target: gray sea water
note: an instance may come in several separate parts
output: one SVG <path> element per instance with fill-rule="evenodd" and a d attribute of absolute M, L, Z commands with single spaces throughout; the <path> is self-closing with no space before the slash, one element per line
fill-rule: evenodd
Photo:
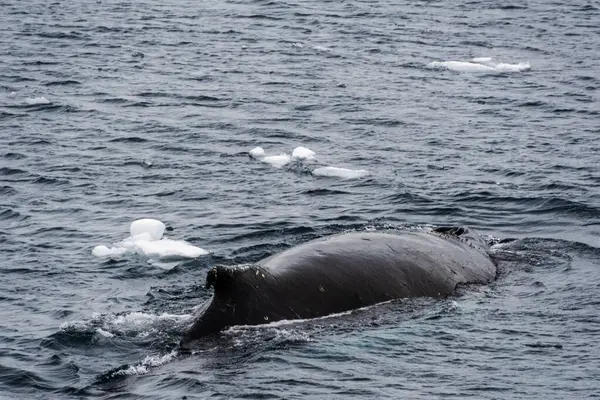
<path fill-rule="evenodd" d="M 555 399 L 600 397 L 600 105 L 600 9 L 596 1 L 288 1 L 82 0 L 77 2 L 0 0 L 0 399 L 201 399 L 206 398 L 287 399 L 400 399 Z M 210 296 L 203 283 L 212 265 L 253 262 L 295 244 L 332 233 L 364 229 L 399 230 L 433 225 L 469 225 L 492 242 L 513 237 L 514 242 L 493 246 L 501 274 L 493 285 L 462 288 L 451 298 L 398 301 L 320 320 L 230 329 L 191 355 L 180 355 L 176 346 L 194 308 Z M 129 236 L 129 223 L 139 218 L 157 218 L 171 228 L 167 236 L 210 251 L 211 255 L 160 264 L 134 253 L 106 258 L 92 255 L 95 245 L 111 246 Z M 275 156 L 303 145 L 317 153 L 314 161 L 293 160 L 280 168 L 247 156 L 256 145 Z M 357 177 L 323 176 L 317 169 L 330 166 L 366 172 Z"/>

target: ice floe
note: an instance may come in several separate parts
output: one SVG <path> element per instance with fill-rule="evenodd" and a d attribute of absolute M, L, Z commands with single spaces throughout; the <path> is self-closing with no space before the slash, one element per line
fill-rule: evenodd
<path fill-rule="evenodd" d="M 456 72 L 485 73 L 498 73 L 521 72 L 531 69 L 531 66 L 529 62 L 513 64 L 505 63 L 498 63 L 494 61 L 492 57 L 478 57 L 467 61 L 435 61 L 431 62 L 427 65 L 429 68 L 440 69 L 445 69 Z"/>
<path fill-rule="evenodd" d="M 313 168 L 313 166 L 316 162 L 317 156 L 313 150 L 302 146 L 298 146 L 292 151 L 291 156 L 287 153 L 281 153 L 277 155 L 268 155 L 262 147 L 256 147 L 249 151 L 249 155 L 253 158 L 278 168 L 280 168 L 292 162 L 301 162 L 304 166 L 305 170 L 309 169 L 313 176 L 332 177 L 344 179 L 356 179 L 368 175 L 368 171 L 361 169 L 352 169 L 328 166 Z"/>
<path fill-rule="evenodd" d="M 206 250 L 192 245 L 182 240 L 174 240 L 163 236 L 166 228 L 163 222 L 153 219 L 141 219 L 133 222 L 130 226 L 130 232 L 131 236 L 117 243 L 110 247 L 103 245 L 95 246 L 91 253 L 98 257 L 106 257 L 110 258 L 119 257 L 128 254 L 137 254 L 146 257 L 151 260 L 178 259 L 196 258 L 210 253 Z M 159 267 L 163 264 L 157 263 Z M 172 264 L 168 266 L 172 269 Z"/>
<path fill-rule="evenodd" d="M 363 177 L 368 175 L 368 171 L 362 169 L 358 170 L 329 166 L 324 167 L 316 168 L 312 173 L 316 176 L 331 177 L 335 177 L 345 179 L 355 179 Z"/>

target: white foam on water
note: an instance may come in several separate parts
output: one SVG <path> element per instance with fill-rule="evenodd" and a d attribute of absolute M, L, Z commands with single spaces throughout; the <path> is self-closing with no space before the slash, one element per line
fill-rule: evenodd
<path fill-rule="evenodd" d="M 147 366 L 152 367 L 156 367 L 161 366 L 173 360 L 178 354 L 178 353 L 175 349 L 169 353 L 162 355 L 149 356 L 145 357 L 141 364 Z"/>
<path fill-rule="evenodd" d="M 110 314 L 94 314 L 91 320 L 87 320 L 83 321 L 79 320 L 65 322 L 61 324 L 59 329 L 64 332 L 77 333 L 86 333 L 93 331 L 98 339 L 107 338 L 112 338 L 125 335 L 131 337 L 145 338 L 164 329 L 165 326 L 171 326 L 181 324 L 186 324 L 189 320 L 193 318 L 193 314 L 184 314 L 180 315 L 176 314 L 163 313 L 159 315 L 141 312 L 131 312 L 120 315 Z"/>
<path fill-rule="evenodd" d="M 104 245 L 95 246 L 91 253 L 95 256 L 102 258 L 118 257 L 129 254 L 137 254 L 151 260 L 176 259 L 186 259 L 197 258 L 201 256 L 210 254 L 207 250 L 192 245 L 182 240 L 174 240 L 163 236 L 166 227 L 163 222 L 153 219 L 141 219 L 133 222 L 130 227 L 131 236 L 117 243 L 113 247 L 108 247 Z M 163 269 L 170 269 L 178 264 L 156 264 Z"/>
<path fill-rule="evenodd" d="M 315 159 L 316 155 L 317 154 L 313 151 L 305 147 L 299 147 L 295 148 L 292 153 L 292 158 L 300 160 L 311 160 Z"/>
<path fill-rule="evenodd" d="M 282 327 L 260 325 L 256 325 L 261 327 L 261 330 L 253 329 L 249 326 L 234 326 L 222 332 L 223 335 L 229 337 L 233 346 L 238 348 L 243 347 L 247 347 L 250 337 L 246 336 L 246 333 L 250 333 L 251 339 L 261 341 L 260 333 L 266 333 L 269 337 L 269 342 L 278 342 L 282 341 L 289 342 L 310 342 L 312 339 L 309 333 L 302 330 L 294 329 L 293 325 L 289 330 Z"/>
<path fill-rule="evenodd" d="M 133 312 L 125 314 L 116 317 L 111 321 L 109 321 L 109 325 L 121 328 L 125 330 L 137 330 L 142 329 L 150 325 L 158 319 L 157 315 L 140 312 Z"/>
<path fill-rule="evenodd" d="M 30 105 L 44 105 L 52 103 L 46 98 L 42 96 L 41 97 L 31 98 L 29 98 L 25 99 L 25 102 Z"/>
<path fill-rule="evenodd" d="M 363 177 L 369 174 L 365 169 L 357 170 L 349 169 L 337 167 L 328 166 L 324 167 L 316 168 L 312 173 L 316 176 L 331 177 L 335 177 L 345 179 L 355 179 Z"/>
<path fill-rule="evenodd" d="M 148 367 L 143 365 L 132 365 L 125 369 L 120 370 L 114 373 L 113 376 L 123 375 L 127 376 L 136 375 L 143 375 L 148 373 L 149 371 Z"/>
<path fill-rule="evenodd" d="M 193 317 L 192 315 L 186 314 L 178 315 L 180 314 L 175 314 L 163 313 L 159 315 L 141 312 L 132 312 L 117 316 L 115 316 L 111 319 L 110 318 L 105 321 L 106 327 L 127 331 L 137 331 L 145 329 L 158 322 L 165 321 L 185 321 Z"/>
<path fill-rule="evenodd" d="M 143 359 L 140 363 L 133 365 L 128 366 L 127 368 L 121 369 L 113 373 L 112 376 L 125 375 L 123 376 L 139 375 L 143 375 L 149 373 L 152 368 L 158 367 L 163 365 L 173 360 L 178 354 L 178 353 L 175 349 L 169 353 L 162 355 L 148 356 Z"/>
<path fill-rule="evenodd" d="M 63 331 L 83 331 L 87 329 L 88 328 L 88 324 L 86 322 L 82 321 L 66 321 L 59 326 L 59 329 Z"/>
<path fill-rule="evenodd" d="M 498 63 L 494 62 L 492 57 L 479 57 L 471 59 L 470 61 L 437 61 L 431 62 L 427 65 L 429 68 L 444 69 L 456 72 L 488 73 L 498 73 L 521 72 L 531 69 L 531 65 L 528 63 L 519 63 L 515 64 L 503 63 Z"/>
<path fill-rule="evenodd" d="M 291 158 L 288 154 L 284 153 L 282 153 L 282 154 L 274 156 L 268 156 L 264 157 L 261 161 L 265 163 L 269 164 L 277 168 L 280 168 L 286 165 L 291 162 Z"/>

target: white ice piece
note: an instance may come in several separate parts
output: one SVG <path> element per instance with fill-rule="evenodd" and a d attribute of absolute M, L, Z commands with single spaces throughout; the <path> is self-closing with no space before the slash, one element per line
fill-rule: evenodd
<path fill-rule="evenodd" d="M 470 62 L 458 61 L 435 61 L 428 64 L 428 68 L 444 68 L 452 71 L 459 72 L 484 73 L 493 73 L 522 72 L 531 69 L 531 65 L 528 63 L 511 64 L 507 63 L 497 63 L 493 62 L 491 57 L 479 57 L 477 58 L 473 58 Z"/>
<path fill-rule="evenodd" d="M 137 252 L 151 258 L 158 258 L 162 259 L 167 258 L 196 258 L 200 256 L 209 254 L 209 252 L 204 249 L 191 245 L 184 241 L 163 238 L 162 240 L 140 240 L 135 243 Z"/>
<path fill-rule="evenodd" d="M 347 169 L 338 167 L 329 166 L 317 168 L 313 171 L 313 175 L 317 176 L 332 177 L 336 177 L 344 179 L 354 179 L 362 177 L 368 175 L 368 171 L 363 169 L 359 170 Z"/>
<path fill-rule="evenodd" d="M 158 220 L 146 218 L 137 220 L 131 223 L 130 228 L 130 233 L 132 237 L 145 233 L 149 234 L 152 240 L 160 240 L 163 236 L 164 232 L 166 228 L 165 224 Z"/>
<path fill-rule="evenodd" d="M 429 67 L 434 68 L 445 68 L 452 71 L 459 72 L 496 72 L 496 69 L 493 67 L 477 63 L 470 62 L 454 61 L 447 61 L 439 62 L 435 61 L 428 64 Z"/>
<path fill-rule="evenodd" d="M 275 167 L 280 168 L 284 166 L 290 162 L 291 158 L 288 154 L 282 153 L 282 154 L 274 156 L 270 156 L 264 157 L 261 161 L 265 163 L 267 163 Z"/>
<path fill-rule="evenodd" d="M 161 221 L 153 219 L 141 219 L 133 222 L 130 226 L 130 230 L 131 236 L 117 243 L 111 247 L 100 245 L 93 248 L 92 254 L 97 257 L 118 257 L 127 254 L 138 254 L 152 260 L 191 258 L 196 258 L 210 253 L 206 250 L 192 245 L 182 240 L 175 240 L 163 237 L 166 226 Z"/>
<path fill-rule="evenodd" d="M 300 160 L 311 160 L 315 158 L 316 154 L 315 152 L 307 148 L 303 147 L 300 146 L 295 148 L 292 153 L 292 158 Z"/>
<path fill-rule="evenodd" d="M 250 156 L 256 159 L 260 159 L 264 157 L 265 157 L 265 152 L 263 148 L 259 147 L 256 147 L 249 151 Z"/>
<path fill-rule="evenodd" d="M 52 103 L 46 98 L 42 96 L 41 97 L 31 98 L 26 99 L 25 102 L 29 105 L 44 105 Z"/>

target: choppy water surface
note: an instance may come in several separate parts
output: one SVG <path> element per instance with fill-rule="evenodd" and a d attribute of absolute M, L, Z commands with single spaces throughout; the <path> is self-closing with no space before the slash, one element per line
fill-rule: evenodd
<path fill-rule="evenodd" d="M 600 261 L 600 105 L 600 11 L 596 2 L 412 1 L 183 1 L 139 2 L 105 1 L 52 2 L 3 0 L 0 23 L 0 397 L 30 399 L 102 397 L 125 399 L 234 398 L 589 398 L 598 397 Z M 406 229 L 429 224 L 468 224 L 483 235 L 520 240 L 494 247 L 502 273 L 491 286 L 462 288 L 455 298 L 395 302 L 327 319 L 254 328 L 233 328 L 191 355 L 179 355 L 176 345 L 194 307 L 211 295 L 202 285 L 211 265 L 252 262 L 297 243 L 331 233 L 365 229 Z M 212 255 L 164 266 L 131 254 L 111 259 L 93 257 L 93 246 L 124 240 L 131 220 L 144 217 L 158 218 L 174 229 L 167 235 L 208 250 Z M 247 155 L 257 145 L 269 155 L 289 154 L 302 145 L 316 152 L 316 161 L 293 161 L 279 168 Z"/>

